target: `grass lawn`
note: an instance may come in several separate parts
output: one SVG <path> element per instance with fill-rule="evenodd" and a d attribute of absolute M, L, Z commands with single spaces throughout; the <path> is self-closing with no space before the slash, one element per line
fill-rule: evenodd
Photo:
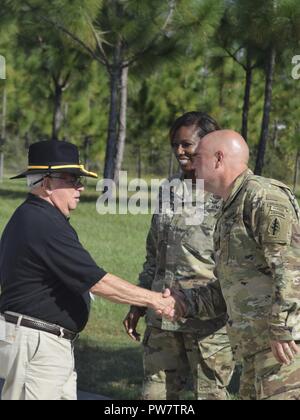
<path fill-rule="evenodd" d="M 79 387 L 84 391 L 99 393 L 117 399 L 137 399 L 140 394 L 142 378 L 142 362 L 140 345 L 131 341 L 124 332 L 122 322 L 128 310 L 127 306 L 114 304 L 97 297 L 92 306 L 90 321 L 76 344 L 76 357 Z M 135 283 L 143 262 L 145 254 L 145 240 L 150 222 L 151 215 L 99 215 L 96 211 L 96 201 L 98 196 L 95 190 L 94 182 L 88 187 L 77 210 L 73 213 L 71 221 L 78 233 L 82 244 L 87 248 L 98 264 L 108 271 Z M 23 201 L 26 195 L 25 181 L 6 181 L 0 185 L 1 210 L 0 215 L 0 234 L 16 207 Z M 144 328 L 143 321 L 140 327 L 141 333 Z"/>
<path fill-rule="evenodd" d="M 131 341 L 124 332 L 122 322 L 128 310 L 128 306 L 113 304 L 101 298 L 96 298 L 92 305 L 90 321 L 76 344 L 76 354 L 79 386 L 81 390 L 99 393 L 113 398 L 128 399 L 137 399 L 140 393 L 142 378 L 142 362 L 140 345 Z M 78 233 L 82 244 L 86 247 L 98 264 L 106 270 L 135 283 L 145 257 L 145 241 L 150 221 L 151 215 L 99 215 L 96 211 L 96 201 L 98 196 L 92 183 L 91 187 L 87 189 L 78 208 L 72 215 L 71 222 Z M 0 234 L 16 207 L 23 201 L 26 195 L 25 181 L 5 181 L 0 187 L 1 210 L 0 215 Z M 144 331 L 143 321 L 139 330 Z"/>

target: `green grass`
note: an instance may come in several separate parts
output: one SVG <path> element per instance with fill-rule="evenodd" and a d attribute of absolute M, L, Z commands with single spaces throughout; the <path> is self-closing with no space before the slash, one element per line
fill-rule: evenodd
<path fill-rule="evenodd" d="M 128 305 L 117 305 L 101 298 L 97 298 L 92 305 L 90 321 L 76 344 L 76 357 L 79 387 L 83 390 L 102 394 L 113 398 L 128 399 L 137 399 L 140 393 L 142 378 L 142 361 L 140 345 L 131 341 L 124 332 L 122 322 L 128 310 Z M 96 201 L 98 196 L 93 183 L 91 187 L 87 189 L 77 210 L 72 214 L 71 223 L 77 231 L 82 244 L 86 247 L 98 264 L 106 270 L 135 283 L 144 260 L 145 252 L 145 241 L 150 221 L 150 215 L 99 215 L 96 211 Z M 0 232 L 1 232 L 15 209 L 24 199 L 26 195 L 26 189 L 23 181 L 5 181 L 0 187 L 1 210 L 0 215 Z M 139 329 L 143 332 L 144 326 L 142 321 Z"/>

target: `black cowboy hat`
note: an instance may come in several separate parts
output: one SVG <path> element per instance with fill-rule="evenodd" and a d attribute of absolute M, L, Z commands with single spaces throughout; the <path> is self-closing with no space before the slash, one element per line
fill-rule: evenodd
<path fill-rule="evenodd" d="M 33 144 L 29 147 L 28 158 L 28 166 L 26 171 L 10 179 L 15 179 L 22 178 L 32 174 L 46 174 L 44 175 L 60 172 L 69 173 L 82 176 L 97 178 L 97 174 L 86 170 L 79 162 L 79 153 L 76 145 L 63 141 L 52 140 L 48 141 L 41 141 Z"/>

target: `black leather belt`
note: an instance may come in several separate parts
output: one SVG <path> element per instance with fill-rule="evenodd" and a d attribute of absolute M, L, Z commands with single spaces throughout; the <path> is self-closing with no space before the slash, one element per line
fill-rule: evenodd
<path fill-rule="evenodd" d="M 20 318 L 22 316 L 21 322 L 19 324 L 21 326 L 49 333 L 68 340 L 73 341 L 78 337 L 78 334 L 67 329 L 61 327 L 57 325 L 45 322 L 38 319 L 28 317 L 16 314 L 14 315 L 10 313 L 4 313 L 3 316 L 6 322 L 14 324 L 18 324 Z"/>

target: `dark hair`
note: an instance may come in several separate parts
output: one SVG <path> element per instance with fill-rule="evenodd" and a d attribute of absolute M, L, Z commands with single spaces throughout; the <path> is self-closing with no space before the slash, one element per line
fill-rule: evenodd
<path fill-rule="evenodd" d="M 169 132 L 169 136 L 171 141 L 173 140 L 175 136 L 177 131 L 183 126 L 189 127 L 192 126 L 196 126 L 197 132 L 199 139 L 203 137 L 207 134 L 214 131 L 221 129 L 217 122 L 211 117 L 207 114 L 203 112 L 198 112 L 194 111 L 192 112 L 188 112 L 176 119 L 174 123 L 173 123 Z"/>

